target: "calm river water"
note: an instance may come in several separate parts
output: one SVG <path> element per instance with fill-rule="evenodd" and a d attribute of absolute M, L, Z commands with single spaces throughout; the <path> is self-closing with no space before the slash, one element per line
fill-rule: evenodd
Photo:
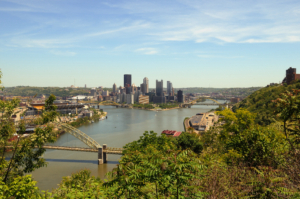
<path fill-rule="evenodd" d="M 116 147 L 120 148 L 128 143 L 138 139 L 146 131 L 150 131 L 152 130 L 159 134 L 165 129 L 183 131 L 183 121 L 185 117 L 189 117 L 200 112 L 206 112 L 217 106 L 211 106 L 195 105 L 190 108 L 184 108 L 158 112 L 142 110 L 122 108 L 118 108 L 107 106 L 102 107 L 108 114 L 108 119 L 96 122 L 79 128 L 79 129 L 91 137 L 100 144 L 107 144 L 108 147 Z M 38 187 L 42 190 L 51 190 L 59 184 L 64 176 L 68 176 L 85 168 L 90 170 L 93 176 L 98 176 L 103 179 L 106 173 L 114 168 L 118 162 L 120 155 L 108 155 L 108 160 L 107 164 L 99 165 L 97 163 L 97 153 L 69 151 L 53 150 L 47 150 L 44 157 L 48 163 L 47 167 L 45 167 L 38 169 L 32 173 L 34 180 L 38 181 Z M 86 145 L 73 136 L 66 133 L 59 138 L 55 144 L 59 146 L 87 147 Z M 211 101 L 203 102 L 204 103 L 211 103 Z M 220 101 L 221 103 L 225 101 Z"/>

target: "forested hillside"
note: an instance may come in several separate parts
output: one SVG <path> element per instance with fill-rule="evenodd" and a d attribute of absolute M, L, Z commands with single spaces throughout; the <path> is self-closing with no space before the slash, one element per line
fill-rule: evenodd
<path fill-rule="evenodd" d="M 274 104 L 271 100 L 275 100 L 280 97 L 280 94 L 286 91 L 292 91 L 292 89 L 300 89 L 300 81 L 298 81 L 293 84 L 286 86 L 288 85 L 276 85 L 268 87 L 261 88 L 261 89 L 256 91 L 249 96 L 245 99 L 238 103 L 233 107 L 233 111 L 235 111 L 240 108 L 245 108 L 251 112 L 256 114 L 256 122 L 261 125 L 268 125 L 275 121 L 274 108 Z"/>
<path fill-rule="evenodd" d="M 4 89 L 5 95 L 10 96 L 26 96 L 43 95 L 50 96 L 50 94 L 54 94 L 56 96 L 62 97 L 78 95 L 88 95 L 90 91 L 90 89 L 88 88 L 78 88 L 72 89 L 74 88 L 53 87 L 35 87 L 23 86 L 19 86 L 17 87 L 9 87 Z M 104 90 L 110 90 L 105 88 Z"/>

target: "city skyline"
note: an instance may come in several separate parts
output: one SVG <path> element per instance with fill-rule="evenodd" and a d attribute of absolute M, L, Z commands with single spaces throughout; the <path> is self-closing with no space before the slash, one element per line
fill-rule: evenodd
<path fill-rule="evenodd" d="M 270 83 L 282 81 L 284 77 L 282 71 L 290 67 L 299 68 L 300 59 L 298 52 L 300 45 L 300 1 L 288 0 L 245 1 L 239 2 L 231 0 L 199 1 L 188 0 L 166 1 L 108 1 L 86 2 L 76 0 L 54 1 L 49 2 L 32 0 L 25 1 L 17 0 L 2 0 L 0 4 L 0 67 L 3 73 L 3 85 L 7 87 L 16 86 L 52 86 L 67 87 L 74 84 L 80 86 L 96 87 L 100 85 L 111 88 L 111 79 L 118 85 L 122 85 L 122 81 L 113 77 L 119 77 L 128 72 L 133 75 L 133 81 L 137 86 L 145 75 L 149 78 L 149 88 L 154 88 L 156 79 L 172 79 L 172 83 L 178 87 L 212 87 L 217 88 L 266 86 Z"/>

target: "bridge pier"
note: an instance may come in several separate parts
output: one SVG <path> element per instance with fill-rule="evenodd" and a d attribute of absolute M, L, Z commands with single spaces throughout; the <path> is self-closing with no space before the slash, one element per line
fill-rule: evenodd
<path fill-rule="evenodd" d="M 98 165 L 103 164 L 103 149 L 104 148 L 100 147 L 98 149 Z"/>
<path fill-rule="evenodd" d="M 103 163 L 107 163 L 107 153 L 105 152 L 103 152 Z M 105 144 L 103 144 L 103 150 L 106 150 L 107 149 L 107 145 Z"/>
<path fill-rule="evenodd" d="M 107 163 L 107 153 L 103 151 L 107 149 L 107 145 L 105 144 L 103 144 L 103 147 L 99 148 L 98 149 L 98 165 L 102 164 Z"/>

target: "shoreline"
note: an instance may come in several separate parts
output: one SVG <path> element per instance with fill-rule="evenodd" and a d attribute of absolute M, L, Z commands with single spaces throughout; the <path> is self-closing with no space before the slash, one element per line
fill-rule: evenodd
<path fill-rule="evenodd" d="M 131 109 L 143 110 L 150 111 L 160 112 L 161 111 L 166 111 L 175 109 L 179 109 L 181 107 L 177 107 L 166 109 L 145 109 L 133 107 L 131 108 L 126 107 L 126 108 Z"/>

